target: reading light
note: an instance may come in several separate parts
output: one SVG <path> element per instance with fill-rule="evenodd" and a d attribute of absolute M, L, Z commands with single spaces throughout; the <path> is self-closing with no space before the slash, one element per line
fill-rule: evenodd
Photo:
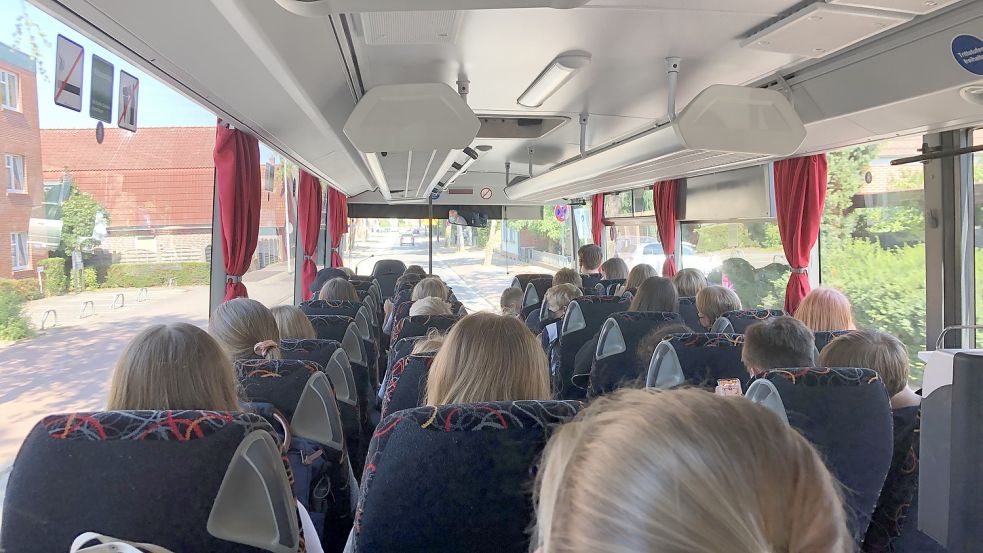
<path fill-rule="evenodd" d="M 971 85 L 963 87 L 960 91 L 961 97 L 968 102 L 983 106 L 983 85 L 976 84 L 978 85 Z"/>
<path fill-rule="evenodd" d="M 539 107 L 572 77 L 578 71 L 589 64 L 591 60 L 590 55 L 580 54 L 560 55 L 550 63 L 517 100 L 517 103 L 525 107 L 534 108 Z"/>

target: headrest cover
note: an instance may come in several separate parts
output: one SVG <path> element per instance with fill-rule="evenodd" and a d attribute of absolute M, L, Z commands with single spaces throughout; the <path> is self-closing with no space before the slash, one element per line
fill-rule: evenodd
<path fill-rule="evenodd" d="M 533 283 L 529 282 L 526 286 L 524 291 L 523 300 L 523 307 L 529 307 L 540 303 L 541 299 Z"/>
<path fill-rule="evenodd" d="M 579 302 L 574 301 L 569 304 L 563 321 L 561 334 L 565 335 L 585 329 L 587 325 L 581 308 Z"/>
<path fill-rule="evenodd" d="M 788 425 L 788 420 L 785 406 L 777 389 L 773 383 L 766 379 L 757 379 L 752 382 L 749 387 L 745 396 L 749 400 L 765 407 L 776 414 Z"/>
<path fill-rule="evenodd" d="M 364 353 L 364 345 L 355 324 L 353 323 L 349 325 L 341 342 L 343 348 L 347 354 L 350 363 L 355 363 L 361 365 L 365 365 L 366 361 Z"/>
<path fill-rule="evenodd" d="M 719 334 L 726 334 L 733 333 L 733 327 L 732 322 L 728 318 L 721 316 L 714 322 L 709 332 Z"/>
<path fill-rule="evenodd" d="M 339 348 L 335 352 L 325 367 L 325 373 L 335 391 L 335 394 L 338 401 L 351 405 L 357 405 L 357 395 L 355 385 L 354 378 L 347 354 L 344 349 Z"/>
<path fill-rule="evenodd" d="M 670 343 L 663 341 L 657 345 L 650 363 L 646 383 L 647 387 L 663 389 L 667 389 L 684 384 L 686 380 L 675 350 Z"/>
<path fill-rule="evenodd" d="M 326 375 L 319 372 L 311 375 L 298 402 L 294 415 L 290 422 L 291 429 L 297 436 L 311 440 L 326 447 L 339 452 L 343 450 L 344 444 L 343 427 L 333 391 Z"/>
<path fill-rule="evenodd" d="M 602 325 L 595 353 L 595 358 L 599 360 L 611 356 L 623 353 L 627 350 L 625 339 L 620 326 L 617 320 L 613 318 L 608 318 Z"/>

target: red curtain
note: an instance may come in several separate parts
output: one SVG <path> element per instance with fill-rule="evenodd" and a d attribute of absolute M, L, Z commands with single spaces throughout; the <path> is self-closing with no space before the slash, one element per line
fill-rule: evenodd
<path fill-rule="evenodd" d="M 775 192 L 778 226 L 785 254 L 792 271 L 786 290 L 785 309 L 790 314 L 795 312 L 805 295 L 809 293 L 810 286 L 807 272 L 811 251 L 817 240 L 824 208 L 827 186 L 827 160 L 825 154 L 809 156 L 778 161 L 774 165 Z"/>
<path fill-rule="evenodd" d="M 216 130 L 216 140 L 213 154 L 214 158 L 220 215 L 224 268 L 227 275 L 225 301 L 240 297 L 248 297 L 247 290 L 240 278 L 247 272 L 258 242 L 261 195 L 260 161 L 258 140 L 242 131 L 225 127 L 220 120 Z"/>
<path fill-rule="evenodd" d="M 303 300 L 309 300 L 314 295 L 309 286 L 314 282 L 318 270 L 314 258 L 317 248 L 320 229 L 322 206 L 322 193 L 320 181 L 305 171 L 301 170 L 298 192 L 298 217 L 299 229 L 304 255 L 302 270 L 302 282 Z"/>
<path fill-rule="evenodd" d="M 678 180 L 669 180 L 655 183 L 653 193 L 658 234 L 665 254 L 665 259 L 662 269 L 663 276 L 667 278 L 673 277 L 677 271 L 675 260 L 677 217 L 677 206 Z"/>
<path fill-rule="evenodd" d="M 602 247 L 604 219 L 603 221 L 604 211 L 603 194 L 595 194 L 592 199 L 592 213 L 591 226 L 593 243 L 598 246 Z"/>
<path fill-rule="evenodd" d="M 329 230 L 331 242 L 331 267 L 343 267 L 343 259 L 339 252 L 342 235 L 348 233 L 347 218 L 348 220 L 347 201 L 347 197 L 342 193 L 329 186 L 328 191 Z"/>

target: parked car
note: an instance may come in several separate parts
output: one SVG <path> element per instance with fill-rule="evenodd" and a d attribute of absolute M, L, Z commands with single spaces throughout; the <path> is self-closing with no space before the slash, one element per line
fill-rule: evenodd
<path fill-rule="evenodd" d="M 707 274 L 720 266 L 721 262 L 714 254 L 698 254 L 694 245 L 684 242 L 682 246 L 681 257 L 677 251 L 677 268 L 696 268 Z M 638 244 L 631 254 L 621 255 L 630 266 L 644 263 L 651 265 L 660 271 L 665 261 L 665 254 L 661 243 L 655 242 Z"/>

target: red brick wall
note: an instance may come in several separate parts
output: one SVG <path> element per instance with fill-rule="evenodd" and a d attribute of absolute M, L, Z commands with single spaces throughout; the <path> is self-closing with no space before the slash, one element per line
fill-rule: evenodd
<path fill-rule="evenodd" d="M 0 108 L 0 176 L 0 277 L 24 278 L 33 276 L 33 265 L 47 256 L 43 249 L 29 249 L 29 269 L 12 274 L 10 233 L 27 232 L 31 210 L 35 202 L 41 203 L 42 193 L 42 171 L 36 75 L 20 66 L 10 65 L 0 60 L 0 69 L 17 74 L 19 78 L 21 111 Z M 7 174 L 3 157 L 7 153 L 25 156 L 25 174 L 26 194 L 8 192 Z"/>

